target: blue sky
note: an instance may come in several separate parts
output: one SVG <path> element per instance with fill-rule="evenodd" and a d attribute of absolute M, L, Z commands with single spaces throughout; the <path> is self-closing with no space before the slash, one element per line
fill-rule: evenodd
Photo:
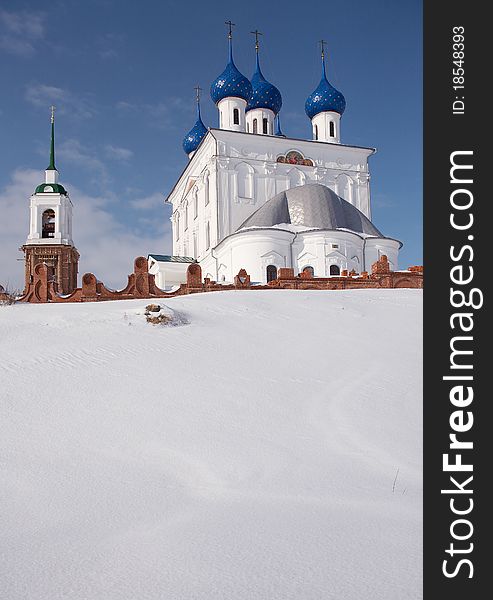
<path fill-rule="evenodd" d="M 74 238 L 81 255 L 80 272 L 91 270 L 111 285 L 122 287 L 134 255 L 170 252 L 169 211 L 161 202 L 188 161 L 180 145 L 194 121 L 194 87 L 198 82 L 203 89 L 202 112 L 205 125 L 217 126 L 217 113 L 208 93 L 210 83 L 224 68 L 227 55 L 225 19 L 235 22 L 234 45 L 236 65 L 249 77 L 254 70 L 254 29 L 261 30 L 261 58 L 264 75 L 279 88 L 283 96 L 282 127 L 287 136 L 310 138 L 310 123 L 304 112 L 304 100 L 320 81 L 318 39 L 328 41 L 328 78 L 346 96 L 347 108 L 341 123 L 342 143 L 376 147 L 379 152 L 370 159 L 373 221 L 386 234 L 404 241 L 399 266 L 422 263 L 422 41 L 420 1 L 349 0 L 335 3 L 286 0 L 273 6 L 264 1 L 236 2 L 174 2 L 163 0 L 120 1 L 116 0 L 54 0 L 48 3 L 3 0 L 0 9 L 0 191 L 2 250 L 0 261 L 0 283 L 22 283 L 22 264 L 18 250 L 28 233 L 28 196 L 42 179 L 49 153 L 49 105 L 57 105 L 57 167 L 75 206 Z"/>

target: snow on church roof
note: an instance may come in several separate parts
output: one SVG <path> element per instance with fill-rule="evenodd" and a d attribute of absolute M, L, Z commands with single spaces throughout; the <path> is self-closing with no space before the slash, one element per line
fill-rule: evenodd
<path fill-rule="evenodd" d="M 195 258 L 190 257 L 174 256 L 170 255 L 150 254 L 149 253 L 148 257 L 153 259 L 157 262 L 168 262 L 189 263 L 193 263 L 197 262 Z"/>
<path fill-rule="evenodd" d="M 281 224 L 289 224 L 311 228 L 332 230 L 343 229 L 358 233 L 376 237 L 385 237 L 371 222 L 364 214 L 329 188 L 320 184 L 308 184 L 283 191 L 266 202 L 241 224 L 237 231 L 251 227 L 274 227 Z"/>

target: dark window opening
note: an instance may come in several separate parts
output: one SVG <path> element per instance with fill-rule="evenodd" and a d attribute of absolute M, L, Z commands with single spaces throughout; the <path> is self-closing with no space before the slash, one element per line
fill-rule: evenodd
<path fill-rule="evenodd" d="M 330 130 L 330 137 L 335 137 L 335 128 L 333 120 L 332 122 L 331 120 L 329 128 Z"/>
<path fill-rule="evenodd" d="M 268 120 L 267 118 L 263 118 L 263 134 L 267 134 L 268 132 Z"/>
<path fill-rule="evenodd" d="M 318 127 L 316 124 L 314 127 L 314 136 L 315 140 L 318 140 Z"/>
<path fill-rule="evenodd" d="M 266 270 L 267 276 L 267 282 L 273 281 L 273 280 L 277 279 L 277 267 L 273 265 L 268 265 Z"/>
<path fill-rule="evenodd" d="M 329 272 L 331 276 L 335 276 L 340 275 L 340 270 L 339 266 L 335 265 L 331 265 L 330 267 L 330 271 Z"/>
<path fill-rule="evenodd" d="M 253 133 L 256 134 L 257 132 L 257 119 L 254 119 L 253 122 Z"/>
<path fill-rule="evenodd" d="M 55 213 L 53 209 L 48 209 L 43 212 L 42 219 L 42 238 L 53 238 L 55 235 Z"/>
<path fill-rule="evenodd" d="M 236 108 L 234 108 L 233 111 L 233 124 L 238 125 L 239 123 L 239 110 Z"/>

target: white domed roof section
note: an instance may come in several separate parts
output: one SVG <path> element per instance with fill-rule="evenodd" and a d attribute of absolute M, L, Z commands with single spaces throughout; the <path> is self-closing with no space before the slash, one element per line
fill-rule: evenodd
<path fill-rule="evenodd" d="M 339 196 L 332 189 L 320 184 L 308 184 L 292 188 L 278 194 L 269 200 L 242 223 L 238 230 L 254 227 L 273 227 L 284 224 L 288 224 L 315 229 L 335 230 L 339 229 L 348 230 L 367 236 L 383 238 L 383 235 L 361 211 Z"/>

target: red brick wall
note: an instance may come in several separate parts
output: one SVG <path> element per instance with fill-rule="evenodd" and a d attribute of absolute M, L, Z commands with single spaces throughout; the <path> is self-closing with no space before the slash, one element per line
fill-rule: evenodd
<path fill-rule="evenodd" d="M 148 265 L 146 257 L 137 257 L 134 262 L 134 272 L 128 276 L 127 286 L 121 291 L 110 290 L 91 273 L 86 273 L 82 278 L 82 287 L 74 289 L 70 295 L 64 296 L 59 295 L 54 277 L 53 266 L 42 262 L 35 265 L 32 279 L 27 283 L 25 292 L 20 301 L 36 303 L 51 302 L 86 302 L 125 299 L 150 298 L 163 298 L 194 293 L 240 289 L 305 289 L 327 290 L 377 288 L 423 288 L 423 267 L 411 267 L 408 271 L 390 272 L 389 264 L 386 256 L 382 256 L 372 267 L 371 275 L 365 272 L 360 275 L 352 273 L 327 278 L 295 276 L 292 268 L 279 268 L 278 278 L 267 285 L 251 285 L 250 277 L 243 268 L 235 278 L 234 284 L 222 285 L 207 278 L 203 282 L 201 266 L 196 263 L 189 265 L 187 272 L 187 283 L 181 285 L 179 289 L 171 293 L 164 292 L 155 286 L 154 275 L 148 274 Z"/>

